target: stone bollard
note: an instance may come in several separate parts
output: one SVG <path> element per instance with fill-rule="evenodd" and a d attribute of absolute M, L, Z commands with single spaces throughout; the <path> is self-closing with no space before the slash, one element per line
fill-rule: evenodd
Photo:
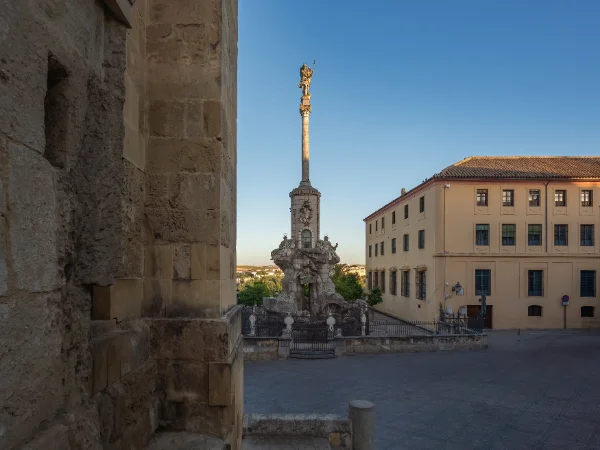
<path fill-rule="evenodd" d="M 352 450 L 375 450 L 374 439 L 375 435 L 374 422 L 374 404 L 370 402 L 362 400 L 355 400 L 350 402 L 349 407 L 349 415 L 352 426 Z"/>

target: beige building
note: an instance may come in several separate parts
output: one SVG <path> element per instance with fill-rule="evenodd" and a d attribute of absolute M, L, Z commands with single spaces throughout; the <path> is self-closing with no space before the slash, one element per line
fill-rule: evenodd
<path fill-rule="evenodd" d="M 440 306 L 453 313 L 463 312 L 474 318 L 479 314 L 481 293 L 487 296 L 485 327 L 498 329 L 527 328 L 573 328 L 597 326 L 598 284 L 597 272 L 600 268 L 598 236 L 600 187 L 600 157 L 470 157 L 446 168 L 365 218 L 367 287 L 380 286 L 384 301 L 377 308 L 409 320 L 433 320 L 439 316 Z M 563 296 L 568 296 L 568 305 L 563 305 Z"/>

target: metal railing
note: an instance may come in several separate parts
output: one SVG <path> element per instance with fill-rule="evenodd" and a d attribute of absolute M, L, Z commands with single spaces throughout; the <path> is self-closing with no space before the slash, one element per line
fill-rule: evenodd
<path fill-rule="evenodd" d="M 335 320 L 333 327 L 335 335 L 339 337 L 377 336 L 392 337 L 440 335 L 475 334 L 481 333 L 483 329 L 483 318 L 452 317 L 431 321 L 408 321 L 390 318 L 385 320 L 370 320 L 368 313 L 364 318 L 364 327 L 360 317 L 355 314 L 337 315 L 331 315 Z M 242 333 L 247 336 L 266 337 L 282 337 L 286 332 L 285 319 L 289 317 L 293 318 L 293 323 L 287 333 L 288 338 L 290 332 L 303 327 L 308 324 L 326 326 L 326 317 L 311 318 L 305 314 L 292 314 L 256 312 L 246 308 L 242 315 Z M 250 322 L 250 316 L 253 316 L 254 324 L 254 329 Z"/>

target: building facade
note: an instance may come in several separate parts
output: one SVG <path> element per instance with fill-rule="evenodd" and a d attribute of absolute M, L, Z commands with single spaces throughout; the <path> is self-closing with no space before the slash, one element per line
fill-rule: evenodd
<path fill-rule="evenodd" d="M 384 301 L 377 308 L 409 320 L 433 320 L 440 315 L 440 304 L 445 312 L 463 313 L 475 318 L 481 311 L 480 297 L 485 293 L 487 302 L 485 327 L 501 329 L 522 328 L 564 328 L 594 327 L 598 322 L 596 308 L 598 304 L 599 236 L 600 157 L 471 157 L 450 166 L 376 211 L 365 219 L 367 288 L 381 287 Z"/>

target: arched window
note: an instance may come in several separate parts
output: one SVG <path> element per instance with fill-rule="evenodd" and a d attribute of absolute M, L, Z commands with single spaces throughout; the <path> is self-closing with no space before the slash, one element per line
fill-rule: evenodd
<path fill-rule="evenodd" d="M 302 231 L 301 237 L 302 241 L 302 247 L 305 248 L 311 248 L 312 246 L 312 234 L 310 230 L 307 229 Z"/>
<path fill-rule="evenodd" d="M 582 306 L 581 309 L 581 317 L 594 317 L 594 307 L 592 306 Z"/>
<path fill-rule="evenodd" d="M 528 316 L 542 316 L 542 307 L 538 305 L 530 305 L 528 308 Z"/>

